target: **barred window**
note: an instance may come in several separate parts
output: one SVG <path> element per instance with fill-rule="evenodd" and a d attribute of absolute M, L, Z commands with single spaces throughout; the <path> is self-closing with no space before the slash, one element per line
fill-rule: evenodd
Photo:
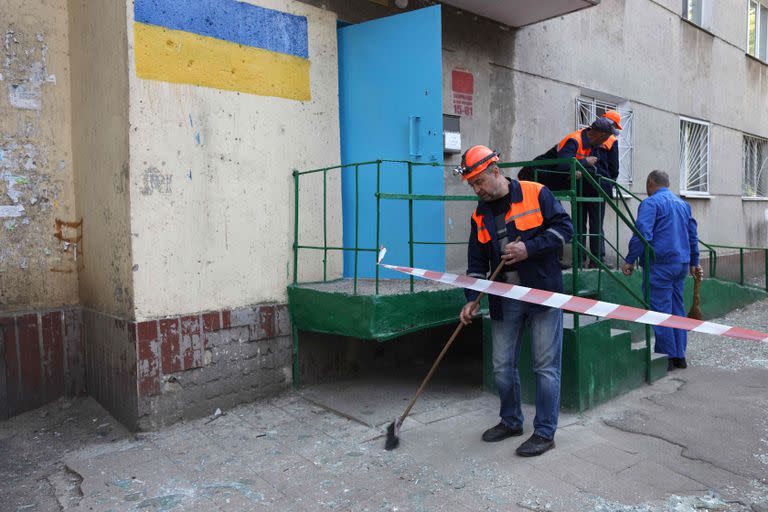
<path fill-rule="evenodd" d="M 709 123 L 693 119 L 681 118 L 680 123 L 680 187 L 681 193 L 698 194 L 709 194 L 710 127 Z"/>
<path fill-rule="evenodd" d="M 593 121 L 609 110 L 616 110 L 620 113 L 622 129 L 618 137 L 619 151 L 619 176 L 617 182 L 625 184 L 631 184 L 633 180 L 633 168 L 632 164 L 633 150 L 633 124 L 634 115 L 632 110 L 628 108 L 620 108 L 617 104 L 603 101 L 589 97 L 583 96 L 577 99 L 576 125 L 577 129 L 588 127 Z"/>
<path fill-rule="evenodd" d="M 759 197 L 764 198 L 768 197 L 768 139 L 744 135 L 743 140 L 743 167 L 744 171 L 743 194 L 746 197 Z"/>

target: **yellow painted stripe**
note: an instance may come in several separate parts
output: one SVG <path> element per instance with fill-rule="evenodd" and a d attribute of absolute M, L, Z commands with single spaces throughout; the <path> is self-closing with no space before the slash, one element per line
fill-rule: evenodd
<path fill-rule="evenodd" d="M 136 22 L 134 26 L 134 44 L 137 76 L 145 79 L 188 84 L 260 95 L 310 101 L 310 64 L 308 59 L 229 42 L 223 40 Z"/>

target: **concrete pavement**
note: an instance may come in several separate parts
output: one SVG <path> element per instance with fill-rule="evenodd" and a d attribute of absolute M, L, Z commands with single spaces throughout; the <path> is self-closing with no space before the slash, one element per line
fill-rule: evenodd
<path fill-rule="evenodd" d="M 480 511 L 541 510 L 564 511 L 692 511 L 701 510 L 768 511 L 768 346 L 696 334 L 689 341 L 690 369 L 673 371 L 669 376 L 581 415 L 562 413 L 556 449 L 536 459 L 515 457 L 513 449 L 531 433 L 532 408 L 526 407 L 526 436 L 490 445 L 479 440 L 482 430 L 497 423 L 497 398 L 464 381 L 456 382 L 445 373 L 417 405 L 403 430 L 401 448 L 389 453 L 383 450 L 382 428 L 401 411 L 414 388 L 413 379 L 395 375 L 316 386 L 226 411 L 224 416 L 181 423 L 158 432 L 129 434 L 91 399 L 57 402 L 0 424 L 0 510 L 75 510 L 116 511 L 141 510 L 228 511 L 269 510 L 292 511 L 343 510 L 366 511 Z M 732 313 L 721 322 L 768 330 L 768 301 Z"/>

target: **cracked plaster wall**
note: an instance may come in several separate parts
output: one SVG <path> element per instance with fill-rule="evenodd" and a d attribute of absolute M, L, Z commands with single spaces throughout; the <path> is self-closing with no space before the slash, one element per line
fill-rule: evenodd
<path fill-rule="evenodd" d="M 73 223 L 77 221 L 72 175 L 70 77 L 67 6 L 66 0 L 0 0 L 0 45 L 2 52 L 0 59 L 0 310 L 7 310 L 62 306 L 76 303 L 78 299 L 76 245 L 66 240 L 77 237 L 77 228 L 62 228 L 58 239 L 56 219 Z"/>

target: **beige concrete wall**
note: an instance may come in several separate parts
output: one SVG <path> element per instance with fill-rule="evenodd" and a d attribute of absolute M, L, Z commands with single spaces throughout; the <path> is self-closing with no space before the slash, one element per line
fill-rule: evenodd
<path fill-rule="evenodd" d="M 289 0 L 259 0 L 253 4 L 308 17 L 311 101 L 297 101 L 137 78 L 133 47 L 133 2 L 127 2 L 129 44 L 130 110 L 130 176 L 135 312 L 138 319 L 273 301 L 286 301 L 286 285 L 292 280 L 293 206 L 294 189 L 292 170 L 336 165 L 339 161 L 339 134 L 336 17 L 334 13 Z M 304 181 L 301 192 L 302 243 L 322 242 L 322 173 Z M 341 214 L 340 183 L 336 172 L 329 174 L 329 242 L 341 241 Z M 322 279 L 322 253 L 312 253 L 312 265 L 305 261 L 301 279 Z M 329 278 L 340 275 L 342 259 L 333 257 L 329 269 Z"/>
<path fill-rule="evenodd" d="M 467 14 L 449 6 L 443 6 L 442 99 L 443 113 L 454 114 L 452 83 L 452 71 L 457 70 L 472 73 L 474 82 L 473 111 L 471 115 L 461 114 L 460 123 L 463 150 L 477 144 L 487 145 L 501 152 L 503 158 L 507 160 L 510 153 L 510 143 L 514 119 L 511 100 L 514 96 L 513 73 L 510 68 L 513 56 L 514 31 L 482 18 L 474 18 L 468 23 Z M 466 241 L 471 215 L 477 203 L 452 201 L 444 203 L 445 215 L 445 241 Z M 471 188 L 451 171 L 461 160 L 461 153 L 444 155 L 445 171 L 445 193 L 451 195 L 472 195 Z M 447 245 L 446 250 L 446 270 L 462 273 L 466 271 L 467 250 L 465 245 Z"/>
<path fill-rule="evenodd" d="M 0 146 L 0 310 L 59 306 L 76 303 L 78 290 L 74 247 L 56 238 L 56 220 L 77 221 L 72 181 L 70 79 L 67 6 L 67 0 L 0 0 Z M 77 230 L 63 228 L 62 237 L 75 236 Z"/>
<path fill-rule="evenodd" d="M 73 149 L 78 213 L 83 217 L 83 257 L 80 267 L 80 296 L 82 304 L 97 311 L 131 319 L 133 312 L 132 290 L 131 233 L 129 222 L 128 141 L 128 96 L 126 24 L 124 4 L 110 0 L 69 0 L 69 10 L 73 85 L 72 90 L 73 128 Z"/>

